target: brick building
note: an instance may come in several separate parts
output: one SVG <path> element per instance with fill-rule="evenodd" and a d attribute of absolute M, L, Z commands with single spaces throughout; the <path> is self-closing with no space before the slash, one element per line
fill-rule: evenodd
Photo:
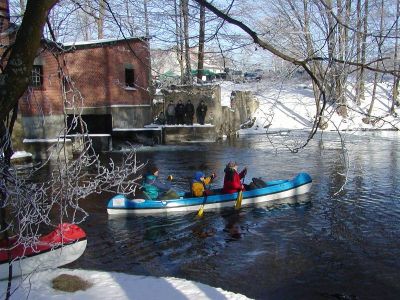
<path fill-rule="evenodd" d="M 55 43 L 47 40 L 42 40 L 42 45 L 34 62 L 30 87 L 19 102 L 20 119 L 22 121 L 25 138 L 32 139 L 50 139 L 59 137 L 64 131 L 65 117 L 67 117 L 67 123 L 71 123 L 74 114 L 80 113 L 87 125 L 90 134 L 108 134 L 112 136 L 114 131 L 127 130 L 137 128 L 141 128 L 152 121 L 151 112 L 151 98 L 149 85 L 150 71 L 150 58 L 148 40 L 140 38 L 128 38 L 126 39 L 108 39 L 62 44 Z M 9 5 L 7 0 L 0 0 L 0 56 L 14 39 L 18 28 L 9 21 Z M 80 129 L 76 127 L 67 132 L 71 134 Z"/>
<path fill-rule="evenodd" d="M 91 134 L 112 134 L 114 130 L 134 128 L 140 128 L 151 122 L 151 107 L 149 87 L 149 54 L 147 41 L 139 38 L 131 38 L 121 40 L 113 39 L 89 41 L 71 44 L 57 44 L 47 41 L 43 41 L 41 50 L 34 62 L 31 84 L 27 92 L 20 101 L 20 107 L 26 138 L 53 138 L 59 136 L 64 124 L 64 112 L 70 122 L 74 113 L 81 113 Z"/>

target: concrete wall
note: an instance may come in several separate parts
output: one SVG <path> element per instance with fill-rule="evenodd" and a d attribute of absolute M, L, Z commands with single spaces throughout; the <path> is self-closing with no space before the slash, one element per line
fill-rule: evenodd
<path fill-rule="evenodd" d="M 56 138 L 63 134 L 64 122 L 64 115 L 51 115 L 49 116 L 29 116 L 21 117 L 22 121 L 25 138 L 30 139 L 39 139 L 52 138 Z"/>
<path fill-rule="evenodd" d="M 235 134 L 242 124 L 249 120 L 259 106 L 258 102 L 254 97 L 250 91 L 233 91 L 231 97 L 231 107 L 221 107 L 221 90 L 219 85 L 206 85 L 204 86 L 177 86 L 173 89 L 161 91 L 164 95 L 165 102 L 164 106 L 168 104 L 171 99 L 175 105 L 180 99 L 185 104 L 189 98 L 195 107 L 197 107 L 201 100 L 204 100 L 208 108 L 205 122 L 214 126 L 215 135 L 218 136 L 226 135 L 230 136 Z M 163 109 L 162 107 L 158 102 L 153 110 L 156 114 Z M 183 134 L 182 136 L 183 140 L 185 137 Z M 194 122 L 197 122 L 196 117 Z M 166 137 L 168 134 L 166 131 Z"/>
<path fill-rule="evenodd" d="M 54 160 L 59 158 L 57 153 L 61 153 L 60 159 L 62 160 L 64 159 L 69 160 L 73 158 L 72 142 L 71 139 L 67 139 L 64 144 L 62 140 L 50 139 L 46 140 L 42 140 L 34 139 L 35 140 L 24 139 L 24 144 L 26 151 L 33 155 L 33 160 L 43 160 L 50 159 Z M 66 157 L 63 156 L 64 150 L 66 154 Z"/>
<path fill-rule="evenodd" d="M 189 142 L 202 141 L 216 141 L 216 132 L 214 126 L 210 125 L 206 125 L 202 126 L 170 126 L 164 127 L 164 144 L 172 144 Z"/>
<path fill-rule="evenodd" d="M 207 85 L 203 86 L 175 86 L 168 90 L 161 90 L 164 95 L 165 103 L 166 107 L 169 103 L 171 99 L 175 105 L 176 105 L 180 99 L 185 104 L 190 99 L 196 110 L 196 108 L 203 99 L 208 108 L 205 120 L 205 123 L 216 125 L 219 121 L 219 117 L 222 111 L 221 104 L 221 91 L 220 86 L 214 85 Z M 195 114 L 194 121 L 196 123 L 198 123 Z"/>
<path fill-rule="evenodd" d="M 151 106 L 149 105 L 140 105 L 136 106 L 121 106 L 111 107 L 112 121 L 112 128 L 141 128 L 150 123 L 151 123 L 152 119 Z"/>

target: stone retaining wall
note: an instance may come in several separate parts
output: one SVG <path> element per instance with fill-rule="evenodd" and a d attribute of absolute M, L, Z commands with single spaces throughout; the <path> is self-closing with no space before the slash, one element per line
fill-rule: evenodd
<path fill-rule="evenodd" d="M 159 102 L 153 106 L 153 110 L 154 116 L 158 116 L 159 112 L 165 110 L 171 99 L 175 106 L 181 99 L 184 105 L 190 99 L 196 109 L 200 101 L 204 100 L 208 108 L 205 122 L 214 126 L 215 136 L 220 137 L 224 135 L 230 136 L 235 135 L 237 130 L 239 130 L 241 125 L 249 120 L 259 106 L 258 102 L 254 97 L 250 91 L 233 91 L 231 97 L 231 107 L 221 106 L 221 89 L 219 85 L 205 85 L 203 86 L 175 86 L 168 90 L 162 90 L 164 97 L 164 104 Z M 197 123 L 196 116 L 193 121 Z"/>

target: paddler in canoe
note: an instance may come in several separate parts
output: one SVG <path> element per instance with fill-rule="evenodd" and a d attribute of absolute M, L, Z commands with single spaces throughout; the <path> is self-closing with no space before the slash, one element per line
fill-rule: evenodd
<path fill-rule="evenodd" d="M 144 196 L 150 200 L 158 200 L 179 199 L 179 194 L 171 188 L 171 183 L 164 183 L 159 180 L 159 169 L 155 166 L 151 166 L 146 174 L 145 174 L 142 186 L 142 189 Z M 167 179 L 172 182 L 172 175 L 169 175 Z"/>
<path fill-rule="evenodd" d="M 194 175 L 191 184 L 191 191 L 193 196 L 196 197 L 200 197 L 204 195 L 211 195 L 212 191 L 211 190 L 206 188 L 216 177 L 215 173 L 213 173 L 209 176 L 207 177 L 206 178 L 204 173 L 200 171 L 196 171 Z"/>

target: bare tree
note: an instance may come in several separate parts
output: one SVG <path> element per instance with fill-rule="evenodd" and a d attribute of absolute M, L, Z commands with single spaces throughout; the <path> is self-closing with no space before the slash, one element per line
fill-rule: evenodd
<path fill-rule="evenodd" d="M 145 33 L 146 37 L 149 37 L 150 35 L 149 29 L 149 25 L 148 8 L 148 0 L 144 0 L 144 4 L 143 2 L 144 7 L 144 11 L 145 27 Z"/>
<path fill-rule="evenodd" d="M 399 28 L 400 8 L 400 0 L 397 0 L 396 11 L 395 32 L 395 40 L 394 55 L 393 59 L 394 63 L 394 69 L 398 71 L 399 71 L 400 67 L 400 65 L 398 62 L 399 32 Z M 392 100 L 391 113 L 395 112 L 394 111 L 395 106 L 398 105 L 398 98 L 399 80 L 400 80 L 399 76 L 395 77 L 394 76 L 392 95 Z"/>
<path fill-rule="evenodd" d="M 199 39 L 198 56 L 198 60 L 197 75 L 198 83 L 202 83 L 202 77 L 204 72 L 203 67 L 204 69 L 204 53 L 205 33 L 205 7 L 201 5 L 200 6 L 200 10 L 199 31 Z"/>
<path fill-rule="evenodd" d="M 105 1 L 103 0 L 99 0 L 98 9 L 98 15 L 96 20 L 97 22 L 98 35 L 97 36 L 98 39 L 103 39 L 104 37 L 104 27 L 105 9 L 106 8 Z"/>
<path fill-rule="evenodd" d="M 178 11 L 178 7 L 177 0 L 174 1 L 175 18 L 176 38 L 176 53 L 180 68 L 180 73 L 181 83 L 184 83 L 184 63 L 183 50 L 184 48 L 182 24 L 182 16 Z M 179 7 L 181 7 L 180 4 Z"/>
<path fill-rule="evenodd" d="M 183 19 L 183 29 L 185 56 L 185 71 L 184 82 L 187 84 L 191 84 L 191 68 L 190 49 L 189 28 L 189 0 L 181 0 L 181 11 Z"/>
<path fill-rule="evenodd" d="M 359 106 L 364 99 L 365 101 L 365 84 L 364 79 L 365 70 L 362 66 L 366 64 L 366 42 L 368 30 L 368 4 L 369 4 L 368 0 L 364 0 L 364 13 L 362 18 L 361 11 L 362 13 L 361 1 L 359 0 L 357 3 L 357 9 L 358 14 L 357 17 L 359 18 L 357 22 L 357 61 L 362 65 L 359 70 L 357 79 L 356 88 L 356 101 Z"/>
<path fill-rule="evenodd" d="M 384 40 L 383 35 L 384 18 L 385 4 L 385 0 L 381 0 L 380 7 L 380 19 L 378 44 L 378 48 L 377 57 L 381 57 L 382 53 L 381 52 L 381 48 Z M 374 72 L 373 88 L 372 93 L 371 100 L 367 114 L 367 124 L 368 122 L 369 124 L 372 113 L 376 96 L 376 92 L 378 81 L 379 72 Z M 377 69 L 379 67 L 379 63 L 377 60 L 376 65 Z"/>

